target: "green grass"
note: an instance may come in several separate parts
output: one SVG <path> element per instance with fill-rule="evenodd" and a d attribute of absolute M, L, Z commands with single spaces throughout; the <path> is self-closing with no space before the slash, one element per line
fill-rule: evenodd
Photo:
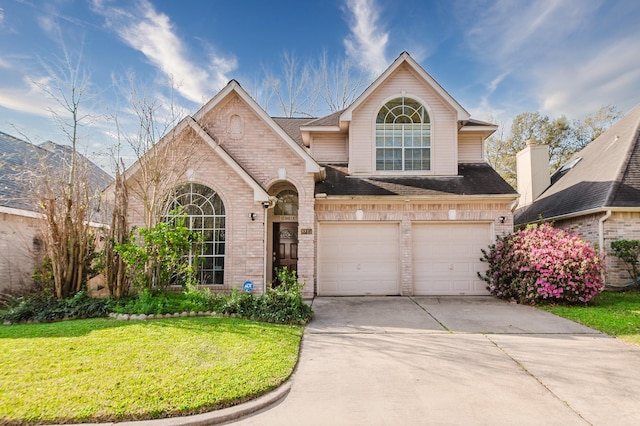
<path fill-rule="evenodd" d="M 640 292 L 633 291 L 624 293 L 604 292 L 597 296 L 593 303 L 587 306 L 544 306 L 540 308 L 577 322 L 629 342 L 640 345 Z"/>
<path fill-rule="evenodd" d="M 290 376 L 297 361 L 303 327 L 277 325 L 230 318 L 195 317 L 144 321 L 118 321 L 106 319 L 92 319 L 43 324 L 0 326 L 0 424 L 17 424 L 114 421 L 157 418 L 198 413 L 233 405 L 263 394 L 275 388 Z"/>

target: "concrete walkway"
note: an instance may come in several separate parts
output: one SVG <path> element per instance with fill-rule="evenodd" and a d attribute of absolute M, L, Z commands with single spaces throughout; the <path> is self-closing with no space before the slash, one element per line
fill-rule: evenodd
<path fill-rule="evenodd" d="M 582 326 L 530 307 L 506 303 L 490 297 L 366 297 L 362 298 L 316 298 L 313 304 L 315 318 L 306 329 L 299 364 L 290 384 L 290 393 L 276 404 L 233 423 L 239 425 L 584 425 L 640 425 L 640 349 Z"/>

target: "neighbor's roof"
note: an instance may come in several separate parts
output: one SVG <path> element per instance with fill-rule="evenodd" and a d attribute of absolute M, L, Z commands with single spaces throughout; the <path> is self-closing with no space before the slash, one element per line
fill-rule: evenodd
<path fill-rule="evenodd" d="M 599 137 L 573 156 L 567 164 L 579 158 L 578 162 L 559 178 L 532 204 L 517 210 L 514 217 L 516 224 L 531 223 L 542 219 L 550 219 L 600 208 L 615 207 L 640 207 L 640 105 L 638 105 Z"/>
<path fill-rule="evenodd" d="M 6 133 L 0 132 L 0 206 L 24 210 L 35 211 L 34 199 L 31 195 L 31 186 L 30 179 L 38 172 L 42 170 L 43 164 L 50 167 L 62 167 L 70 157 L 71 148 L 59 145 L 49 141 L 38 145 L 19 139 Z M 81 159 L 87 161 L 91 169 L 91 185 L 94 190 L 102 190 L 111 182 L 112 178 L 96 165 L 81 155 Z"/>
<path fill-rule="evenodd" d="M 426 176 L 404 177 L 365 177 L 349 176 L 346 165 L 326 165 L 327 176 L 325 181 L 317 183 L 315 189 L 316 194 L 325 193 L 329 196 L 409 196 L 486 195 L 510 195 L 517 196 L 517 192 L 501 178 L 491 166 L 485 163 L 458 164 L 458 176 Z"/>

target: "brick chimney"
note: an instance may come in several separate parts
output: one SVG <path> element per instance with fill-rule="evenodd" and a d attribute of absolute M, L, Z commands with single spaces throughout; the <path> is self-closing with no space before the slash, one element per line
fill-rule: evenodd
<path fill-rule="evenodd" d="M 522 207 L 530 204 L 550 186 L 550 176 L 549 153 L 548 145 L 542 144 L 537 144 L 535 140 L 531 139 L 527 141 L 527 146 L 516 155 L 517 165 L 517 191 L 521 196 L 518 207 Z"/>

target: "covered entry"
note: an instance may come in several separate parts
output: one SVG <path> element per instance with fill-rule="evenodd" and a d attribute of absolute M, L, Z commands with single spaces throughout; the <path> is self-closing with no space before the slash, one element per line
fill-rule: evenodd
<path fill-rule="evenodd" d="M 320 223 L 318 233 L 318 294 L 323 296 L 336 295 L 396 295 L 400 293 L 400 243 L 398 223 L 362 223 Z"/>
<path fill-rule="evenodd" d="M 480 261 L 482 254 L 480 249 L 486 249 L 492 240 L 490 223 L 480 223 L 448 222 L 446 223 L 425 223 L 413 224 L 412 229 L 413 274 L 414 294 L 419 295 L 487 295 L 486 283 L 478 278 L 477 272 L 482 272 L 486 270 L 486 264 Z"/>

